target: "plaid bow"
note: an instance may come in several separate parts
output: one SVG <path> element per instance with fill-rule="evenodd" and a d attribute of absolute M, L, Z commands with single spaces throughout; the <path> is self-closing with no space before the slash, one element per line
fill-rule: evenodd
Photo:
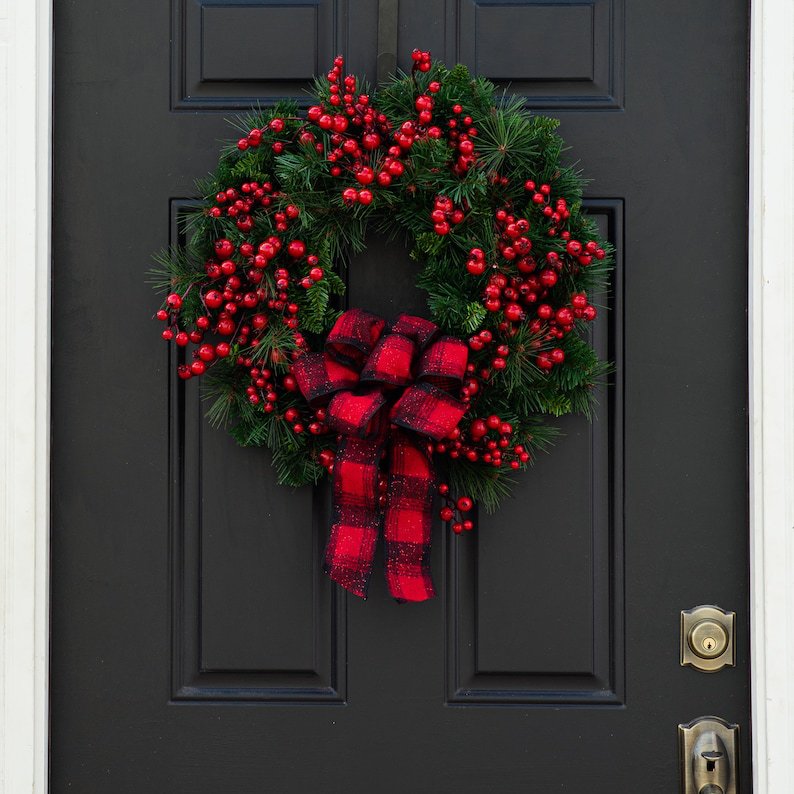
<path fill-rule="evenodd" d="M 388 458 L 386 501 L 383 515 L 386 577 L 391 594 L 399 601 L 422 601 L 435 595 L 429 564 L 432 516 L 431 512 L 435 480 L 429 440 L 441 440 L 457 426 L 467 407 L 450 393 L 461 383 L 466 371 L 468 349 L 465 343 L 452 337 L 438 336 L 438 329 L 431 321 L 403 314 L 386 330 L 386 321 L 359 308 L 344 312 L 329 333 L 323 353 L 306 353 L 294 363 L 294 374 L 302 394 L 314 406 L 327 405 L 327 424 L 341 435 L 333 473 L 333 522 L 325 555 L 324 570 L 345 589 L 365 599 L 381 522 L 378 485 L 382 457 Z"/>

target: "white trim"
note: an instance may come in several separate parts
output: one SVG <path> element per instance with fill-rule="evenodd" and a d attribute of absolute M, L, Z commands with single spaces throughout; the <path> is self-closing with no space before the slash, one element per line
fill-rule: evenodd
<path fill-rule="evenodd" d="M 49 315 L 51 180 L 51 0 L 0 0 L 0 233 L 3 284 L 0 303 L 0 407 L 5 422 L 0 437 L 0 691 L 0 791 L 10 794 L 46 794 L 48 765 L 48 678 L 49 436 Z"/>
<path fill-rule="evenodd" d="M 750 201 L 750 406 L 751 450 L 751 575 L 753 738 L 755 791 L 776 794 L 794 792 L 794 259 L 794 4 L 789 0 L 753 0 L 751 23 Z"/>
<path fill-rule="evenodd" d="M 45 794 L 47 787 L 48 735 L 49 375 L 49 291 L 51 171 L 51 0 L 0 0 L 0 109 L 0 214 L 0 248 L 5 283 L 0 299 L 0 407 L 7 422 L 0 437 L 0 791 L 9 794 Z M 750 212 L 750 348 L 753 757 L 756 794 L 787 794 L 794 791 L 794 441 L 794 231 L 794 4 L 789 0 L 754 0 L 751 13 Z"/>

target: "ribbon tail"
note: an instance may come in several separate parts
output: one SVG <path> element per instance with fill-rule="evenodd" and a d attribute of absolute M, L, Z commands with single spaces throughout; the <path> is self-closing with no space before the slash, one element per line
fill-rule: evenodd
<path fill-rule="evenodd" d="M 384 521 L 385 563 L 387 583 L 392 596 L 400 602 L 410 601 L 417 602 L 426 600 L 435 596 L 430 567 L 431 532 L 432 528 L 432 507 L 435 485 L 435 477 L 431 459 L 424 441 L 416 441 L 410 435 L 393 428 L 389 453 L 389 475 L 388 500 Z"/>
<path fill-rule="evenodd" d="M 355 595 L 366 599 L 374 554 L 380 528 L 380 515 L 377 508 L 377 486 L 380 457 L 383 439 L 361 439 L 353 437 L 343 437 L 338 449 L 335 461 L 332 485 L 334 509 L 333 520 L 324 560 L 324 570 L 331 579 Z"/>

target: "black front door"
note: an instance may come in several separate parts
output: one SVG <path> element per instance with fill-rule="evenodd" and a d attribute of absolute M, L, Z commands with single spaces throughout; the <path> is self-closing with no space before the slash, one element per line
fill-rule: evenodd
<path fill-rule="evenodd" d="M 375 575 L 367 603 L 346 596 L 319 573 L 319 559 L 329 522 L 326 492 L 278 488 L 266 452 L 239 447 L 204 421 L 196 383 L 180 383 L 150 315 L 154 298 L 145 280 L 151 252 L 179 239 L 179 217 L 193 198 L 192 180 L 213 168 L 228 117 L 254 103 L 303 94 L 310 78 L 342 51 L 351 71 L 376 76 L 379 4 L 362 0 L 144 0 L 124 4 L 86 0 L 55 5 L 55 175 L 53 304 L 52 791 L 216 794 L 258 792 L 675 792 L 678 784 L 677 725 L 704 714 L 716 714 L 742 726 L 742 783 L 750 788 L 749 750 L 746 370 L 747 4 L 732 0 L 715 7 L 676 0 L 551 2 L 400 0 L 397 50 L 402 68 L 417 45 L 450 64 L 459 61 L 526 97 L 529 107 L 562 119 L 562 133 L 592 179 L 586 204 L 619 252 L 608 305 L 595 330 L 595 343 L 617 366 L 594 423 L 562 421 L 565 437 L 523 479 L 518 497 L 459 539 L 435 528 L 433 562 L 441 596 L 426 604 L 397 606 Z M 389 314 L 425 306 L 413 284 L 406 252 L 375 237 L 349 270 L 349 304 Z M 737 665 L 710 676 L 679 665 L 679 612 L 705 602 L 736 610 Z"/>

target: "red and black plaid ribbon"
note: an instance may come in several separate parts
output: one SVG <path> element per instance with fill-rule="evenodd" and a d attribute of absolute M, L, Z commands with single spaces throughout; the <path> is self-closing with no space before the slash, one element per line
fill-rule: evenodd
<path fill-rule="evenodd" d="M 383 516 L 386 576 L 391 594 L 400 601 L 422 601 L 435 595 L 430 570 L 430 545 L 435 475 L 432 464 L 430 440 L 441 440 L 455 428 L 465 412 L 465 405 L 449 393 L 461 383 L 466 371 L 468 348 L 462 340 L 438 335 L 438 329 L 431 321 L 403 314 L 387 329 L 383 319 L 358 308 L 344 312 L 328 335 L 324 353 L 306 353 L 294 363 L 294 374 L 302 394 L 314 406 L 327 405 L 327 423 L 341 435 L 333 474 L 333 522 L 325 557 L 325 570 L 335 582 L 365 599 L 382 518 L 378 506 L 378 477 L 383 456 L 387 462 L 387 502 Z"/>

